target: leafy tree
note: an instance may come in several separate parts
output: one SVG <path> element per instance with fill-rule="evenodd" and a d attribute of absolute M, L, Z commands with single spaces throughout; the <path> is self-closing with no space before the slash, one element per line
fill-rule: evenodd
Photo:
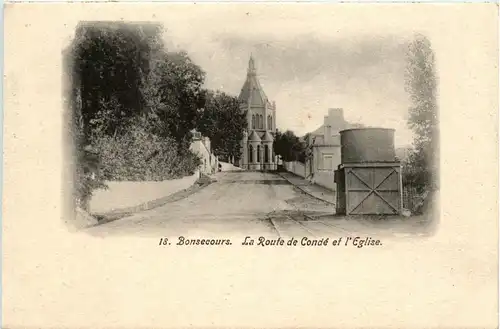
<path fill-rule="evenodd" d="M 303 163 L 305 162 L 306 154 L 306 146 L 305 142 L 295 135 L 292 131 L 288 130 L 283 133 L 277 130 L 275 137 L 274 148 L 275 153 L 281 156 L 283 161 L 299 161 Z"/>
<path fill-rule="evenodd" d="M 247 125 L 246 113 L 241 111 L 239 107 L 239 103 L 237 98 L 220 91 L 215 92 L 206 91 L 206 102 L 198 123 L 198 130 L 205 136 L 210 138 L 213 151 L 216 156 L 227 159 L 231 156 L 238 160 L 241 156 L 241 148 L 240 143 L 243 136 L 243 132 Z"/>
<path fill-rule="evenodd" d="M 104 25 L 100 24 L 83 25 L 78 29 L 73 48 L 74 63 L 73 68 L 74 82 L 76 91 L 73 95 L 78 95 L 79 109 L 78 114 L 81 124 L 83 144 L 87 145 L 91 137 L 96 131 L 113 136 L 126 133 L 129 125 L 134 123 L 137 117 L 146 115 L 151 121 L 151 126 L 157 128 L 154 132 L 161 136 L 174 138 L 179 145 L 179 151 L 189 149 L 190 132 L 195 125 L 198 113 L 204 104 L 204 93 L 202 89 L 205 73 L 188 56 L 185 52 L 169 53 L 164 50 L 159 27 L 155 25 L 135 25 L 116 23 L 108 23 Z"/>
<path fill-rule="evenodd" d="M 72 62 L 68 66 L 72 84 L 70 102 L 73 109 L 73 133 L 77 157 L 76 176 L 78 201 L 84 208 L 94 189 L 104 187 L 103 179 L 162 179 L 178 177 L 190 173 L 200 162 L 189 150 L 190 133 L 204 104 L 204 92 L 201 87 L 204 82 L 204 73 L 184 52 L 170 53 L 165 50 L 161 39 L 160 26 L 148 24 L 92 23 L 82 25 L 78 28 L 74 42 L 69 51 Z"/>
<path fill-rule="evenodd" d="M 161 46 L 159 27 L 155 25 L 135 25 L 119 23 L 108 23 L 104 24 L 92 23 L 78 27 L 73 47 L 73 54 L 74 60 L 73 73 L 75 82 L 79 90 L 83 136 L 86 141 L 90 138 L 90 133 L 99 124 L 106 134 L 113 135 L 124 132 L 124 122 L 138 114 L 145 106 L 145 101 L 140 92 L 140 88 L 149 69 L 150 55 Z M 105 122 L 92 121 L 98 116 Z M 98 113 L 104 111 L 108 113 Z"/>
<path fill-rule="evenodd" d="M 436 100 L 436 80 L 434 64 L 435 64 L 434 55 L 430 42 L 425 36 L 417 35 L 415 39 L 409 44 L 407 56 L 406 87 L 410 95 L 412 104 L 409 110 L 409 116 L 408 125 L 415 132 L 415 137 L 413 145 L 414 149 L 405 165 L 404 179 L 408 183 L 414 184 L 420 192 L 430 189 L 431 190 L 437 188 L 437 167 L 439 162 L 437 145 L 438 133 L 437 105 Z"/>
<path fill-rule="evenodd" d="M 310 132 L 308 133 L 306 133 L 303 137 L 302 139 L 307 143 L 307 142 L 310 138 L 311 134 Z"/>
<path fill-rule="evenodd" d="M 192 136 L 190 132 L 195 126 L 205 102 L 205 94 L 202 88 L 205 77 L 203 70 L 191 60 L 185 52 L 171 53 L 161 51 L 152 56 L 150 72 L 146 78 L 141 91 L 146 101 L 146 110 L 155 123 L 155 132 L 161 136 L 172 138 L 178 142 L 180 151 L 187 150 Z"/>
<path fill-rule="evenodd" d="M 139 113 L 144 106 L 144 100 L 138 92 L 144 77 L 148 73 L 149 57 L 152 52 L 162 47 L 160 35 L 160 26 L 151 24 L 97 23 L 97 22 L 80 24 L 77 29 L 75 38 L 71 46 L 65 51 L 67 67 L 71 82 L 69 102 L 73 112 L 72 133 L 77 161 L 75 170 L 76 200 L 81 207 L 86 208 L 93 190 L 97 188 L 105 188 L 103 173 L 101 169 L 101 155 L 90 147 L 96 139 L 106 135 L 114 136 L 125 133 L 129 121 Z"/>

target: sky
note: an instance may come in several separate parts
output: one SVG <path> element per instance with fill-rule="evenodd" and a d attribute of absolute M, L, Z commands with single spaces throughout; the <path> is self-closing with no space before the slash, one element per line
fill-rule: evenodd
<path fill-rule="evenodd" d="M 290 129 L 300 136 L 321 126 L 329 108 L 343 108 L 346 120 L 370 126 L 394 128 L 396 146 L 410 145 L 413 138 L 412 132 L 407 126 L 407 115 L 410 104 L 404 81 L 406 44 L 410 34 L 402 32 L 395 34 L 388 30 L 373 29 L 360 31 L 346 28 L 336 29 L 326 24 L 316 24 L 313 18 L 305 19 L 301 17 L 281 19 L 275 15 L 270 18 L 265 13 L 236 11 L 224 17 L 224 24 L 217 23 L 222 15 L 199 15 L 190 20 L 190 24 L 183 24 L 182 20 L 163 22 L 165 43 L 169 50 L 185 50 L 196 64 L 201 66 L 206 73 L 206 87 L 221 90 L 237 96 L 245 80 L 250 54 L 254 57 L 260 82 L 269 99 L 277 104 L 277 127 L 281 130 Z"/>

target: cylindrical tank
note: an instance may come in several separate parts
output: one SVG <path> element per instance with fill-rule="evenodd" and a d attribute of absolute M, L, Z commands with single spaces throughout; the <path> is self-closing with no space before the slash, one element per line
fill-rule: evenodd
<path fill-rule="evenodd" d="M 357 128 L 355 129 L 349 129 L 340 131 L 341 149 L 341 163 L 356 163 L 379 162 L 396 162 L 394 140 L 394 129 L 378 128 Z"/>

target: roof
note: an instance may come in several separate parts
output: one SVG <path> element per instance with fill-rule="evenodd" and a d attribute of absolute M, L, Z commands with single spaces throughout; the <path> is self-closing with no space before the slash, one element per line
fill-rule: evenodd
<path fill-rule="evenodd" d="M 262 87 L 257 77 L 254 61 L 253 57 L 251 55 L 249 63 L 246 80 L 241 90 L 240 94 L 238 98 L 240 102 L 244 102 L 250 105 L 257 106 L 265 106 L 268 101 L 268 99 L 264 92 Z"/>
<path fill-rule="evenodd" d="M 274 140 L 271 134 L 267 131 L 266 131 L 262 139 L 262 141 L 266 141 L 271 142 Z"/>
<path fill-rule="evenodd" d="M 362 129 L 366 129 L 369 127 L 359 127 L 362 125 L 357 123 L 352 123 L 345 121 L 344 120 L 343 124 L 343 128 L 332 126 L 332 130 L 333 128 L 335 132 L 337 127 L 338 131 L 338 132 L 342 131 L 351 130 Z M 312 132 L 310 132 L 310 135 L 318 136 L 319 135 L 324 135 L 325 124 L 322 125 Z"/>
<path fill-rule="evenodd" d="M 255 131 L 252 131 L 252 132 L 248 138 L 248 141 L 261 141 L 261 139 Z"/>
<path fill-rule="evenodd" d="M 309 134 L 311 135 L 323 135 L 324 133 L 324 125 L 322 125 L 314 131 Z"/>

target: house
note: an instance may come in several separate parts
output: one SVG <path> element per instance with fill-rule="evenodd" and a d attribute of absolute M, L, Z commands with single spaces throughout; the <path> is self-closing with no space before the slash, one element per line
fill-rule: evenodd
<path fill-rule="evenodd" d="M 334 182 L 334 173 L 341 161 L 341 154 L 340 131 L 345 129 L 360 128 L 364 126 L 360 124 L 350 123 L 345 120 L 342 108 L 332 108 L 328 110 L 328 115 L 324 117 L 323 125 L 314 131 L 306 135 L 307 155 L 305 172 L 307 179 L 314 183 L 330 189 L 335 190 L 336 186 Z"/>
<path fill-rule="evenodd" d="M 336 186 L 334 182 L 334 171 L 340 163 L 341 159 L 340 131 L 346 128 L 347 124 L 344 118 L 343 109 L 337 108 L 333 108 L 328 110 L 328 115 L 324 117 L 324 121 L 323 125 L 314 131 L 308 134 L 306 142 L 308 151 L 308 156 L 306 160 L 306 178 L 314 183 L 328 188 L 334 190 Z"/>
<path fill-rule="evenodd" d="M 203 136 L 195 130 L 192 130 L 193 136 L 192 142 L 190 146 L 190 150 L 201 158 L 200 172 L 204 174 L 214 174 L 217 170 L 218 162 L 218 158 L 212 154 L 211 149 L 211 143 L 209 138 Z"/>

